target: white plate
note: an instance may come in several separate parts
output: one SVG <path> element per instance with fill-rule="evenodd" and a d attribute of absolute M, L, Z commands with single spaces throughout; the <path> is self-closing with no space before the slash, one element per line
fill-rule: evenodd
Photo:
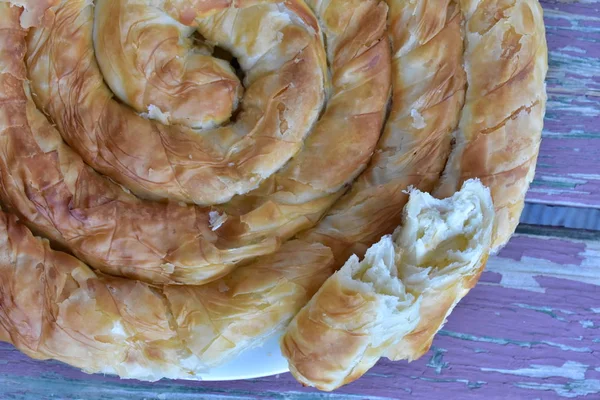
<path fill-rule="evenodd" d="M 257 378 L 284 373 L 289 371 L 287 362 L 281 354 L 279 344 L 279 339 L 282 333 L 278 333 L 272 337 L 261 347 L 255 348 L 242 353 L 240 356 L 221 366 L 201 375 L 201 379 L 205 381 L 225 381 Z"/>

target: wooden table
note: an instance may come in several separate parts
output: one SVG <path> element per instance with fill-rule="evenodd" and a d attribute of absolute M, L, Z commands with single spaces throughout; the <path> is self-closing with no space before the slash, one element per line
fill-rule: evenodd
<path fill-rule="evenodd" d="M 519 232 L 499 255 L 491 259 L 479 285 L 459 304 L 427 355 L 414 363 L 382 361 L 360 380 L 331 394 L 323 394 L 300 386 L 289 374 L 238 382 L 190 382 L 166 381 L 150 384 L 82 373 L 61 363 L 32 361 L 5 344 L 0 344 L 0 399 L 140 399 L 238 399 L 261 398 L 284 399 L 386 399 L 390 398 L 439 399 L 534 399 L 579 398 L 600 399 L 600 1 L 543 0 L 550 52 L 548 84 L 549 99 L 545 130 L 536 178 L 528 196 L 528 205 Z"/>

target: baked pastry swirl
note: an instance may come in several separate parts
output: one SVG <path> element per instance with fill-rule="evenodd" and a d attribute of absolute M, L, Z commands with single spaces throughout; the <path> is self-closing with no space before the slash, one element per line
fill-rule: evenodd
<path fill-rule="evenodd" d="M 315 0 L 92 0 L 3 0 L 0 5 L 0 201 L 6 213 L 1 215 L 0 339 L 8 341 L 32 357 L 59 359 L 90 372 L 109 372 L 138 379 L 193 378 L 263 340 L 289 322 L 333 272 L 353 254 L 359 255 L 400 224 L 409 186 L 444 197 L 454 194 L 466 179 L 479 178 L 489 187 L 500 220 L 494 227 L 493 249 L 503 245 L 514 231 L 537 158 L 545 104 L 546 47 L 541 9 L 536 0 L 487 1 Z M 27 229 L 50 240 L 35 239 Z"/>

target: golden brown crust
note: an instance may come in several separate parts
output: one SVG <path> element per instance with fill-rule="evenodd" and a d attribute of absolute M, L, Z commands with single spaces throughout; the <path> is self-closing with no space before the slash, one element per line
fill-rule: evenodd
<path fill-rule="evenodd" d="M 56 359 L 78 367 L 89 373 L 103 372 L 136 379 L 155 380 L 163 378 L 194 379 L 215 363 L 221 362 L 246 348 L 260 344 L 261 339 L 293 317 L 331 273 L 332 258 L 330 250 L 322 245 L 291 241 L 285 244 L 277 255 L 263 258 L 214 283 L 199 287 L 154 287 L 137 281 L 94 274 L 88 267 L 72 256 L 51 250 L 47 241 L 36 238 L 13 216 L 0 212 L 0 339 L 10 342 L 31 357 L 41 359 Z"/>
<path fill-rule="evenodd" d="M 304 148 L 286 167 L 270 178 L 258 189 L 247 196 L 240 196 L 223 207 L 227 214 L 239 216 L 239 221 L 247 228 L 243 238 L 254 237 L 269 233 L 287 239 L 300 231 L 314 226 L 323 215 L 346 190 L 346 186 L 364 170 L 372 155 L 382 129 L 391 85 L 390 71 L 391 67 L 389 43 L 385 34 L 387 8 L 384 3 L 374 0 L 362 1 L 362 8 L 336 21 L 343 29 L 324 23 L 323 29 L 328 39 L 329 59 L 332 73 L 330 94 L 327 107 L 311 134 L 304 143 Z M 329 1 L 326 10 L 317 11 L 318 15 L 325 13 L 331 8 L 340 9 L 347 0 Z M 226 230 L 238 224 L 238 219 L 234 218 L 222 227 Z M 342 44 L 336 48 L 336 41 Z"/>
<path fill-rule="evenodd" d="M 0 38 L 3 72 L 0 76 L 1 97 L 5 105 L 0 112 L 2 150 L 0 154 L 0 196 L 7 207 L 16 212 L 34 229 L 73 251 L 76 255 L 108 273 L 151 281 L 156 283 L 205 282 L 227 274 L 240 259 L 274 251 L 277 246 L 277 238 L 268 238 L 245 244 L 224 239 L 210 229 L 209 210 L 175 203 L 162 204 L 139 200 L 93 171 L 61 141 L 60 137 L 44 116 L 36 108 L 28 95 L 23 60 L 25 52 L 25 32 L 19 25 L 19 9 L 2 6 L 1 24 L 7 33 Z"/>
<path fill-rule="evenodd" d="M 181 338 L 191 350 L 209 366 L 216 366 L 230 359 L 244 350 L 261 344 L 264 339 L 284 328 L 291 319 L 308 301 L 333 271 L 333 259 L 330 249 L 320 244 L 293 240 L 287 242 L 274 254 L 262 257 L 218 281 L 203 286 L 165 287 L 164 292 L 169 302 Z"/>
<path fill-rule="evenodd" d="M 516 228 L 523 206 L 526 191 L 533 178 L 541 137 L 546 100 L 544 82 L 547 69 L 547 50 L 542 10 L 538 2 L 534 0 L 509 0 L 497 2 L 465 0 L 461 2 L 461 9 L 465 16 L 466 46 L 465 61 L 468 77 L 468 89 L 459 127 L 455 136 L 456 144 L 444 173 L 442 182 L 435 192 L 440 198 L 450 195 L 467 179 L 478 177 L 491 189 L 498 217 L 492 246 L 497 249 L 506 243 Z"/>
<path fill-rule="evenodd" d="M 124 0 L 97 0 L 94 4 L 94 53 L 104 79 L 117 96 L 139 113 L 147 113 L 150 107 L 169 112 L 163 116 L 167 123 L 196 127 L 212 127 L 227 121 L 237 106 L 243 88 L 232 67 L 225 61 L 212 57 L 207 46 L 192 50 L 195 42 L 189 37 L 193 29 L 161 9 L 167 5 L 154 2 L 151 7 L 146 1 Z"/>
<path fill-rule="evenodd" d="M 385 21 L 385 8 L 379 7 L 372 13 L 379 23 L 372 25 L 374 33 L 365 37 L 369 40 L 380 38 L 374 42 L 355 41 L 361 50 L 347 56 L 334 68 L 333 91 L 335 96 L 299 156 L 256 191 L 220 209 L 206 209 L 173 203 L 161 204 L 137 199 L 92 171 L 59 140 L 58 135 L 26 95 L 26 91 L 22 59 L 25 52 L 22 42 L 25 31 L 17 29 L 14 18 L 6 22 L 14 25 L 13 37 L 6 36 L 5 47 L 12 50 L 4 54 L 3 63 L 14 67 L 19 73 L 1 75 L 5 99 L 15 104 L 15 112 L 4 119 L 4 139 L 7 143 L 2 161 L 3 184 L 1 189 L 3 200 L 36 230 L 65 246 L 95 267 L 109 273 L 160 283 L 201 283 L 216 279 L 230 271 L 238 261 L 274 251 L 280 239 L 291 236 L 299 230 L 314 225 L 325 211 L 339 196 L 349 181 L 365 167 L 382 127 L 389 86 L 389 53 L 381 23 Z M 212 214 L 221 215 L 224 208 L 230 216 L 220 229 L 211 223 Z M 60 9 L 57 18 L 64 18 L 68 11 L 77 16 L 78 1 L 68 2 L 69 9 Z M 372 102 L 356 103 L 355 99 L 364 92 L 372 95 Z M 336 169 L 336 173 L 322 174 L 323 162 Z M 343 131 L 328 129 L 344 119 Z M 68 119 L 79 127 L 81 119 Z M 19 119 L 18 128 L 11 128 L 15 119 Z M 339 152 L 348 152 L 347 157 L 338 157 Z M 162 232 L 162 235 L 149 235 L 145 232 Z M 37 43 L 30 36 L 30 45 Z"/>
<path fill-rule="evenodd" d="M 297 314 L 288 327 L 281 341 L 282 353 L 289 361 L 290 370 L 296 379 L 303 384 L 329 391 L 356 380 L 375 364 L 380 356 L 378 351 L 369 347 L 372 342 L 370 330 L 375 323 L 378 310 L 381 305 L 372 294 L 358 292 L 349 288 L 335 275 L 324 283 L 313 301 Z M 348 365 L 354 365 L 340 383 L 339 371 Z"/>
<path fill-rule="evenodd" d="M 401 211 L 408 198 L 404 192 L 410 185 L 428 192 L 436 184 L 450 150 L 451 135 L 458 123 L 459 114 L 463 103 L 466 78 L 462 66 L 461 16 L 454 2 L 449 0 L 440 2 L 439 7 L 426 6 L 427 2 L 388 1 L 390 26 L 389 33 L 394 54 L 392 75 L 393 89 L 391 110 L 381 138 L 368 168 L 355 182 L 350 192 L 334 205 L 318 228 L 303 236 L 308 240 L 319 241 L 332 248 L 340 265 L 353 253 L 360 255 L 383 235 L 391 233 L 401 222 Z"/>
<path fill-rule="evenodd" d="M 41 359 L 54 358 L 91 372 L 102 372 L 126 374 L 128 369 L 138 367 L 161 372 L 167 376 L 184 378 L 191 372 L 182 367 L 182 360 L 192 355 L 170 326 L 168 313 L 159 294 L 146 285 L 132 280 L 97 276 L 89 268 L 73 257 L 50 249 L 47 241 L 34 238 L 26 228 L 17 222 L 16 217 L 0 212 L 0 327 L 9 333 L 8 340 L 31 357 Z M 139 375 L 144 379 L 150 376 Z"/>
<path fill-rule="evenodd" d="M 290 18 L 289 11 L 270 4 L 240 9 L 232 8 L 201 20 L 198 28 L 203 35 L 236 52 L 247 73 L 248 86 L 236 122 L 207 132 L 198 133 L 181 126 L 167 126 L 145 119 L 114 99 L 104 82 L 93 53 L 94 5 L 86 0 L 64 1 L 56 9 L 53 24 L 31 32 L 27 59 L 28 71 L 37 105 L 53 119 L 65 140 L 96 170 L 123 184 L 136 194 L 151 198 L 165 198 L 205 205 L 223 203 L 236 194 L 242 194 L 257 187 L 261 181 L 279 169 L 298 151 L 317 118 L 324 100 L 324 55 L 319 32 L 309 32 L 307 27 Z M 150 77 L 134 75 L 147 63 L 160 67 L 166 60 L 157 60 L 158 55 L 178 57 L 153 48 L 158 44 L 141 42 L 136 29 L 141 25 L 126 19 L 132 26 L 106 23 L 96 27 L 96 47 L 104 51 L 99 53 L 100 60 L 112 55 L 104 64 L 114 91 L 126 97 L 127 90 L 114 85 L 133 85 L 138 80 L 145 86 L 153 76 L 152 67 L 143 69 Z M 109 6 L 127 5 L 129 1 L 101 3 L 96 10 L 97 18 L 121 21 Z M 124 44 L 129 46 L 123 49 L 143 66 L 121 64 L 118 49 Z M 146 2 L 132 1 L 143 14 L 155 9 Z M 259 61 L 267 55 L 275 56 L 278 62 L 268 65 Z M 201 69 L 208 74 L 214 73 L 215 60 Z M 109 35 L 115 28 L 122 39 L 118 40 Z M 224 85 L 225 95 L 234 89 L 229 85 Z M 64 45 L 69 42 L 69 52 L 65 54 Z M 210 114 L 218 111 L 216 107 L 206 111 Z M 118 76 L 119 72 L 132 75 Z M 165 88 L 158 88 L 165 95 Z M 146 61 L 148 51 L 151 57 Z"/>

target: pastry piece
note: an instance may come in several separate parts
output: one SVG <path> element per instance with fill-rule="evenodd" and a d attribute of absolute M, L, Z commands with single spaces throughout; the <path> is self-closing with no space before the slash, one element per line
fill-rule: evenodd
<path fill-rule="evenodd" d="M 137 281 L 96 274 L 76 258 L 50 249 L 47 241 L 35 237 L 13 216 L 0 212 L 0 340 L 7 341 L 29 356 L 38 359 L 57 359 L 91 373 L 117 374 L 121 377 L 154 381 L 162 378 L 183 379 L 198 379 L 200 374 L 216 363 L 221 363 L 243 350 L 258 345 L 278 328 L 282 328 L 307 301 L 330 274 L 333 259 L 330 250 L 322 245 L 290 241 L 274 256 L 268 256 L 231 274 L 225 279 L 200 287 L 156 287 Z"/>
<path fill-rule="evenodd" d="M 493 1 L 464 0 L 459 3 L 465 19 L 465 66 L 468 78 L 468 88 L 459 126 L 454 136 L 455 145 L 445 170 L 443 178 L 434 195 L 440 197 L 451 195 L 466 179 L 478 177 L 491 191 L 498 217 L 494 231 L 493 245 L 494 251 L 507 242 L 518 224 L 528 187 L 533 178 L 540 144 L 546 98 L 544 82 L 547 71 L 547 49 L 542 9 L 537 0 Z"/>
<path fill-rule="evenodd" d="M 404 225 L 368 249 L 362 262 L 354 254 L 339 271 L 329 278 L 305 307 L 295 316 L 282 339 L 281 350 L 289 362 L 291 372 L 301 383 L 329 391 L 360 377 L 383 356 L 396 360 L 418 358 L 429 349 L 432 339 L 456 304 L 476 283 L 485 265 L 490 248 L 494 211 L 489 191 L 478 182 L 470 180 L 450 198 L 439 200 L 414 189 L 404 211 Z"/>

